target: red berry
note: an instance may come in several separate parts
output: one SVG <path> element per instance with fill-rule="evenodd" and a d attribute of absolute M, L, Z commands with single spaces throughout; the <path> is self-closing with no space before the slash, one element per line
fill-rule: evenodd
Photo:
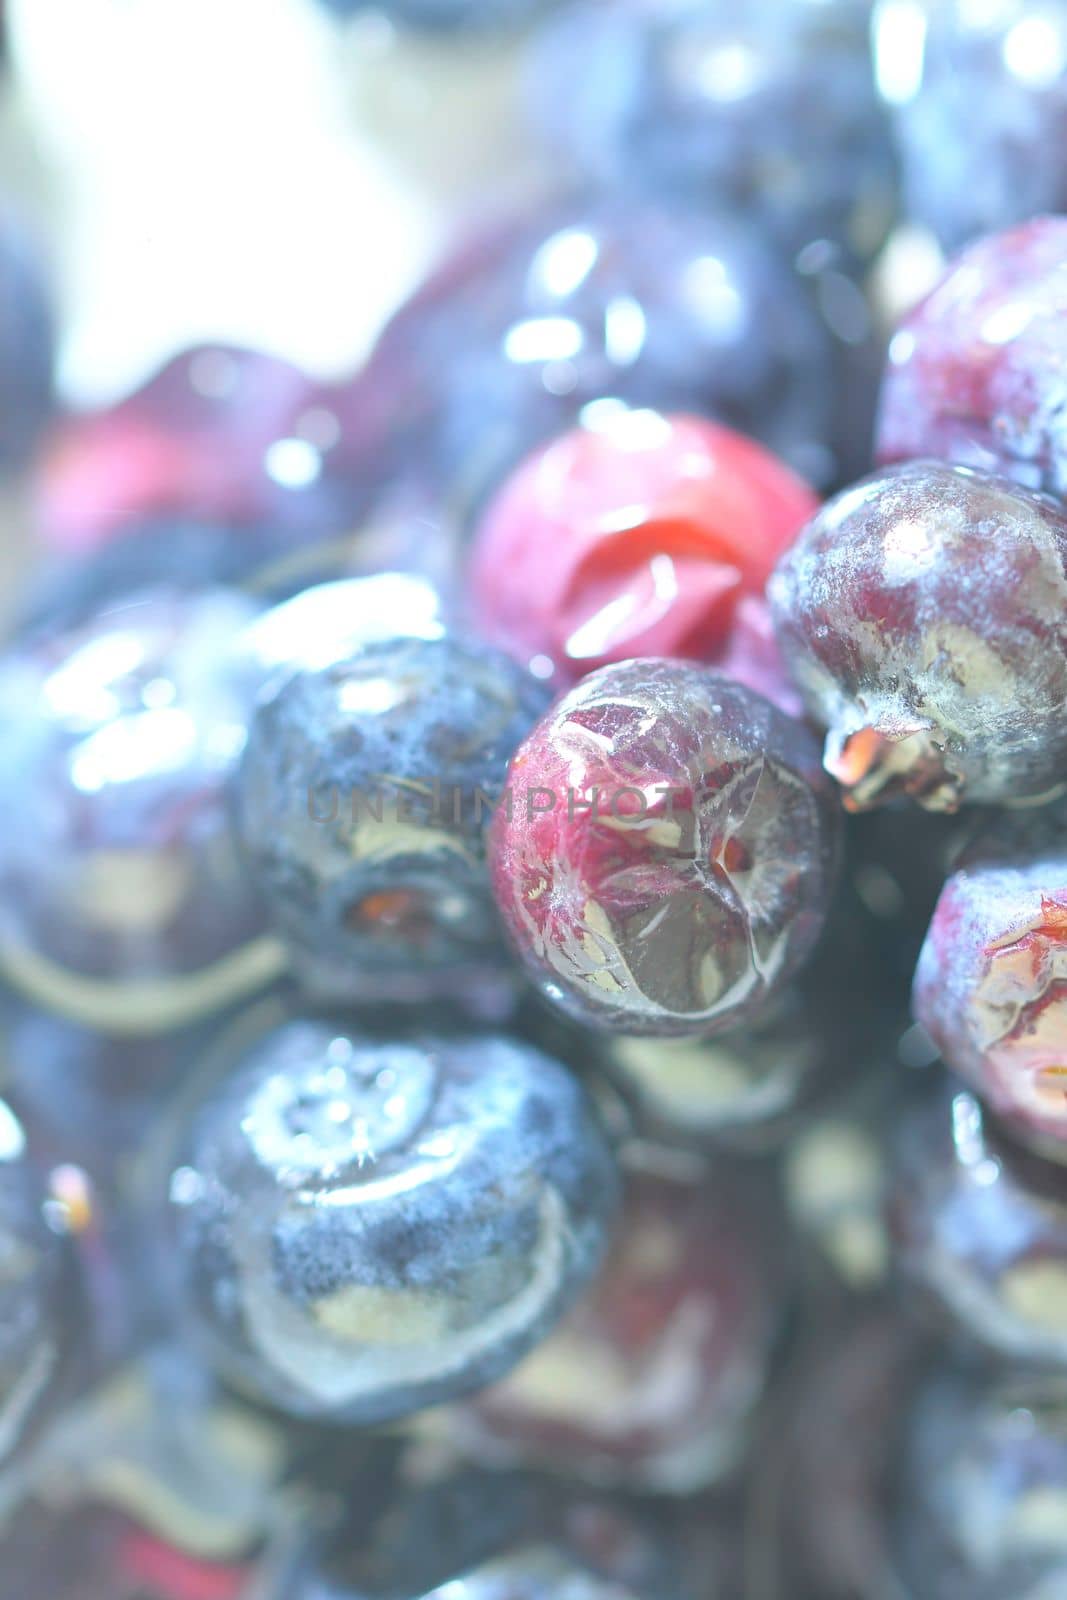
<path fill-rule="evenodd" d="M 812 491 L 762 445 L 715 422 L 619 407 L 594 417 L 526 458 L 491 502 L 478 531 L 470 574 L 479 625 L 500 646 L 569 684 L 596 666 L 642 654 L 688 658 L 729 665 L 740 679 L 764 691 L 775 677 L 773 640 L 761 627 L 759 598 L 776 560 L 818 506 Z"/>

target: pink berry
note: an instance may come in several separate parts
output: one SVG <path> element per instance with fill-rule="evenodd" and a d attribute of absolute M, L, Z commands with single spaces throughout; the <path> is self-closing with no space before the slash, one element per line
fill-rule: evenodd
<path fill-rule="evenodd" d="M 810 734 L 758 695 L 699 666 L 657 659 L 640 659 L 598 669 L 575 688 L 533 729 L 517 752 L 490 831 L 490 857 L 497 902 L 518 952 L 548 998 L 579 1019 L 630 1034 L 696 1037 L 753 1021 L 803 963 L 822 927 L 834 877 L 837 811 Z"/>
<path fill-rule="evenodd" d="M 817 499 L 802 481 L 762 445 L 710 420 L 619 407 L 582 424 L 527 457 L 492 500 L 478 530 L 470 572 L 478 623 L 495 643 L 569 684 L 594 667 L 643 653 L 733 664 L 739 677 L 761 690 L 773 676 L 771 631 L 758 651 L 762 592 L 776 560 L 817 508 Z M 745 675 L 748 654 L 764 667 Z"/>
<path fill-rule="evenodd" d="M 845 789 L 847 808 L 859 810 L 908 794 L 929 810 L 954 812 L 962 801 L 1024 803 L 1051 798 L 1067 784 L 1067 517 L 1059 506 L 1004 479 L 935 461 L 916 461 L 877 473 L 827 503 L 785 555 L 767 587 L 782 651 L 810 713 L 828 729 L 824 764 Z"/>
<path fill-rule="evenodd" d="M 968 1080 L 994 1111 L 1043 1152 L 1067 1161 L 1067 810 L 1059 805 L 1049 811 L 1000 821 L 964 853 L 943 889 L 917 967 L 913 998 L 915 1012 L 950 1066 Z"/>
<path fill-rule="evenodd" d="M 1043 217 L 979 240 L 961 254 L 932 293 L 909 316 L 891 342 L 877 440 L 877 457 L 886 462 L 921 456 L 934 456 L 1005 474 L 1026 485 L 1063 494 L 1067 489 L 1067 414 L 1064 407 L 1064 372 L 1067 361 L 1067 217 Z"/>

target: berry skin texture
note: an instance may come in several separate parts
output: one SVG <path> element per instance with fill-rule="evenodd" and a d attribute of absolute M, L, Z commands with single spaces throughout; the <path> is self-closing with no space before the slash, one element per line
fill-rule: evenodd
<path fill-rule="evenodd" d="M 490 832 L 490 861 L 496 899 L 520 959 L 548 998 L 578 1020 L 626 1034 L 689 1036 L 718 1032 L 754 1020 L 806 959 L 822 927 L 835 874 L 838 813 L 809 733 L 752 692 L 695 665 L 646 658 L 603 668 L 587 677 L 549 712 L 519 748 L 509 772 L 510 804 L 497 807 Z"/>
<path fill-rule="evenodd" d="M 644 653 L 719 663 L 731 646 L 738 605 L 745 597 L 758 605 L 775 562 L 818 506 L 805 483 L 761 445 L 718 424 L 694 417 L 620 409 L 570 431 L 527 458 L 498 491 L 480 523 L 472 553 L 471 580 L 476 621 L 486 636 L 526 664 L 540 657 L 554 664 L 557 682 L 568 685 L 595 667 Z"/>
<path fill-rule="evenodd" d="M 245 853 L 304 983 L 321 997 L 338 1000 L 424 997 L 437 984 L 452 992 L 458 971 L 501 965 L 502 949 L 485 866 L 485 827 L 513 750 L 546 706 L 549 691 L 505 656 L 480 644 L 440 637 L 395 639 L 370 643 L 347 659 L 292 676 L 254 717 L 238 783 L 237 812 Z"/>
<path fill-rule="evenodd" d="M 904 321 L 891 343 L 881 399 L 875 457 L 883 462 L 933 456 L 1008 476 L 1028 487 L 1067 494 L 1067 424 L 1063 404 L 1063 373 L 1067 352 L 1067 217 L 1049 216 L 978 240 L 960 255 L 937 286 Z"/>
<path fill-rule="evenodd" d="M 915 1014 L 941 1051 L 947 1064 L 966 1079 L 997 1115 L 1042 1152 L 1067 1161 L 1067 815 L 1062 804 L 1048 811 L 1003 820 L 965 851 L 942 890 L 916 969 L 913 1000 Z"/>
<path fill-rule="evenodd" d="M 546 1333 L 598 1269 L 616 1204 L 617 1178 L 611 1149 L 580 1086 L 560 1064 L 531 1047 L 497 1034 L 381 1041 L 326 1019 L 294 1017 L 263 1034 L 194 1116 L 180 1147 L 170 1191 L 181 1297 L 214 1362 L 238 1386 L 291 1414 L 347 1423 L 382 1422 L 474 1389 L 500 1376 Z"/>
<path fill-rule="evenodd" d="M 954 812 L 963 801 L 1022 804 L 1050 799 L 1067 784 L 1067 518 L 1053 502 L 998 478 L 934 461 L 916 461 L 877 473 L 828 502 L 781 560 L 768 589 L 782 651 L 811 715 L 827 729 L 825 766 L 843 787 L 846 807 L 859 811 L 906 794 L 933 811 Z"/>
<path fill-rule="evenodd" d="M 897 1132 L 890 1209 L 895 1264 L 906 1284 L 940 1312 L 956 1337 L 1000 1359 L 1067 1371 L 1067 1191 L 1061 1169 L 1017 1147 L 1000 1135 L 971 1094 L 947 1088 L 902 1123 Z"/>

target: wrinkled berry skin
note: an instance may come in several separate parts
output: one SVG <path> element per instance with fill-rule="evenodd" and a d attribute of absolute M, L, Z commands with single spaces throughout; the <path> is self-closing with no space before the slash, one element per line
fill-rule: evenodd
<path fill-rule="evenodd" d="M 27 239 L 18 220 L 0 212 L 0 469 L 18 468 L 26 463 L 53 409 L 54 330 L 52 312 L 32 243 Z"/>
<path fill-rule="evenodd" d="M 547 703 L 546 688 L 497 651 L 449 637 L 375 642 L 338 664 L 298 674 L 259 707 L 239 775 L 238 816 L 245 852 L 304 982 L 321 995 L 338 999 L 419 996 L 436 984 L 451 988 L 460 969 L 499 965 L 501 952 L 485 866 L 484 832 L 511 754 Z"/>
<path fill-rule="evenodd" d="M 645 659 L 605 667 L 587 677 L 552 709 L 519 748 L 509 772 L 510 806 L 498 806 L 491 829 L 491 862 L 496 898 L 516 950 L 546 996 L 578 1020 L 626 1034 L 689 1036 L 714 1033 L 755 1020 L 808 956 L 824 922 L 836 866 L 837 811 L 808 732 L 751 691 L 691 664 Z"/>
<path fill-rule="evenodd" d="M 1067 142 L 1067 21 L 1061 5 L 1040 0 L 999 0 L 995 5 L 975 6 L 964 0 L 921 0 L 914 10 L 903 12 L 889 0 L 878 0 L 872 37 L 879 78 L 889 105 L 900 162 L 903 210 L 909 219 L 930 230 L 945 250 L 954 251 L 984 233 L 1067 207 L 1067 177 L 1060 155 Z"/>
<path fill-rule="evenodd" d="M 258 685 L 258 673 L 237 647 L 241 631 L 257 613 L 251 600 L 225 589 L 185 595 L 160 589 L 129 597 L 65 634 L 43 635 L 0 665 L 0 713 L 6 765 L 0 800 L 0 966 L 11 983 L 38 1003 L 91 1026 L 124 1033 L 160 1032 L 194 1020 L 269 982 L 281 965 L 260 901 L 244 872 L 227 812 L 227 795 Z"/>
<path fill-rule="evenodd" d="M 636 1168 L 625 1174 L 623 1207 L 614 1246 L 593 1288 L 552 1335 L 503 1381 L 457 1409 L 456 1434 L 480 1460 L 541 1465 L 626 1489 L 690 1493 L 720 1479 L 736 1465 L 749 1441 L 754 1408 L 762 1395 L 779 1318 L 782 1278 L 758 1195 L 738 1172 L 720 1168 L 712 1182 Z"/>
<path fill-rule="evenodd" d="M 775 561 L 818 507 L 816 499 L 804 483 L 757 443 L 705 419 L 623 409 L 570 431 L 526 459 L 491 501 L 477 531 L 470 568 L 475 618 L 483 634 L 525 663 L 544 657 L 555 666 L 555 680 L 566 686 L 597 666 L 643 654 L 686 657 L 721 665 L 725 656 L 740 657 L 734 625 L 744 600 L 758 608 Z M 761 690 L 769 673 L 757 671 L 748 686 Z"/>
<path fill-rule="evenodd" d="M 955 811 L 962 801 L 1019 804 L 1051 798 L 1067 783 L 1067 518 L 1053 502 L 996 477 L 933 461 L 916 461 L 877 473 L 829 501 L 783 557 L 768 587 L 782 652 L 812 716 L 827 729 L 825 765 L 842 786 L 848 808 L 859 811 L 905 794 L 932 811 Z"/>
<path fill-rule="evenodd" d="M 476 504 L 524 454 L 576 423 L 589 403 L 607 400 L 714 417 L 766 444 L 809 481 L 822 484 L 836 478 L 832 456 L 833 344 L 800 282 L 744 219 L 629 198 L 565 204 L 477 235 L 447 259 L 386 326 L 363 381 L 396 420 L 395 444 L 400 455 L 417 459 L 462 504 Z"/>
<path fill-rule="evenodd" d="M 289 1413 L 352 1424 L 398 1417 L 493 1381 L 537 1342 L 579 1293 L 599 1265 L 616 1200 L 617 1180 L 611 1151 L 583 1091 L 557 1061 L 499 1034 L 379 1041 L 326 1019 L 293 1018 L 263 1035 L 196 1113 L 182 1140 L 170 1192 L 181 1295 L 216 1365 L 236 1384 Z"/>
<path fill-rule="evenodd" d="M 1022 1150 L 1003 1138 L 970 1093 L 945 1089 L 898 1128 L 890 1205 L 895 1259 L 908 1289 L 918 1289 L 962 1341 L 1017 1363 L 1034 1363 L 1067 1371 L 1067 1194 L 1061 1169 Z"/>
<path fill-rule="evenodd" d="M 904 1442 L 897 1468 L 900 1495 L 893 1542 L 896 1568 L 907 1592 L 936 1600 L 1043 1600 L 1067 1591 L 1067 1536 L 1061 1507 L 1067 1490 L 1067 1377 L 956 1371 L 936 1367 L 912 1396 Z"/>
<path fill-rule="evenodd" d="M 1067 890 L 1067 810 L 1062 803 L 1046 810 L 1005 819 L 985 832 L 960 858 L 941 893 L 917 966 L 913 995 L 914 1011 L 947 1061 L 1016 1132 L 1047 1154 L 1067 1161 Z"/>
<path fill-rule="evenodd" d="M 72 1329 L 79 1321 L 79 1309 L 68 1302 L 71 1285 L 70 1263 L 60 1238 L 47 1227 L 42 1207 L 45 1197 L 29 1159 L 23 1127 L 7 1103 L 0 1100 L 0 1261 L 4 1265 L 0 1282 L 0 1462 L 6 1462 L 40 1418 L 49 1399 L 61 1386 Z"/>
<path fill-rule="evenodd" d="M 69 417 L 54 428 L 40 466 L 36 506 L 39 529 L 48 545 L 70 553 L 97 549 L 134 523 L 174 516 L 231 526 L 255 535 L 259 525 L 282 525 L 293 537 L 340 527 L 363 506 L 363 488 L 355 482 L 358 467 L 368 468 L 374 455 L 361 456 L 359 386 L 318 386 L 297 368 L 274 356 L 233 346 L 211 344 L 182 352 L 157 371 L 144 385 L 108 409 Z"/>
<path fill-rule="evenodd" d="M 950 266 L 941 282 L 906 319 L 891 342 L 881 399 L 876 445 L 877 459 L 887 462 L 922 456 L 934 456 L 1008 476 L 1028 487 L 1062 495 L 1067 494 L 1067 432 L 1062 399 L 1062 377 L 1067 350 L 1067 217 L 1041 217 L 1017 227 L 976 241 Z"/>
<path fill-rule="evenodd" d="M 792 253 L 814 240 L 834 240 L 859 261 L 870 259 L 884 240 L 895 210 L 895 166 L 887 117 L 876 96 L 869 49 L 867 6 L 846 0 L 811 5 L 803 0 L 751 0 L 742 8 L 721 0 L 624 0 L 609 5 L 587 0 L 547 26 L 533 54 L 530 94 L 532 115 L 562 161 L 601 182 L 637 184 L 655 192 L 673 191 L 697 204 L 728 202 L 753 216 Z"/>

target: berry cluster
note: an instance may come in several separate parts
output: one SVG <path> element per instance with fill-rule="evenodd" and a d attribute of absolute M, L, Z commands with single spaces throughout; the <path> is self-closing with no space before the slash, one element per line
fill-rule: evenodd
<path fill-rule="evenodd" d="M 0 1600 L 1027 1600 L 1067 1595 L 1067 222 L 1055 138 L 1067 124 L 1063 18 L 1025 0 L 984 8 L 893 0 L 572 0 L 378 0 L 394 49 L 509 51 L 524 28 L 528 114 L 555 192 L 469 236 L 391 317 L 357 375 L 323 382 L 276 356 L 219 343 L 184 351 L 110 408 L 55 414 L 47 302 L 16 227 L 0 229 L 0 463 L 28 489 L 39 554 L 16 599 L 0 674 Z M 885 311 L 901 225 L 963 248 L 892 332 Z M 338 29 L 368 34 L 363 0 L 321 0 Z M 989 114 L 968 140 L 976 89 Z"/>

